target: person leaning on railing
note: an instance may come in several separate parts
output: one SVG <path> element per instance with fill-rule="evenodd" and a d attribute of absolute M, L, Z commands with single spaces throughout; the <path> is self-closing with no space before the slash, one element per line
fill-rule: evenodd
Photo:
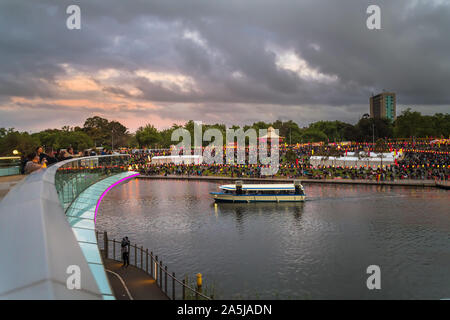
<path fill-rule="evenodd" d="M 37 150 L 38 156 L 39 154 L 40 163 L 43 164 L 45 159 L 47 167 L 48 166 L 51 165 L 59 161 L 58 160 L 55 156 L 55 153 L 53 149 L 51 148 L 47 148 L 45 153 L 43 152 L 42 147 L 38 147 Z"/>
<path fill-rule="evenodd" d="M 27 174 L 28 174 L 35 171 L 40 169 L 46 167 L 45 161 L 44 159 L 44 164 L 40 164 L 39 161 L 40 161 L 39 156 L 35 153 L 33 153 L 27 156 L 28 160 L 25 165 L 24 173 Z"/>

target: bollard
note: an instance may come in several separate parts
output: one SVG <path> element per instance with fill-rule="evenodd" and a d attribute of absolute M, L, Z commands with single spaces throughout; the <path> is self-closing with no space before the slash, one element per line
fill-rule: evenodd
<path fill-rule="evenodd" d="M 202 275 L 201 273 L 197 273 L 197 288 L 200 289 L 201 289 L 202 285 Z"/>
<path fill-rule="evenodd" d="M 196 293 L 196 300 L 200 299 L 199 298 L 199 293 L 201 293 L 202 289 L 202 275 L 201 273 L 197 273 L 197 289 L 195 295 Z"/>

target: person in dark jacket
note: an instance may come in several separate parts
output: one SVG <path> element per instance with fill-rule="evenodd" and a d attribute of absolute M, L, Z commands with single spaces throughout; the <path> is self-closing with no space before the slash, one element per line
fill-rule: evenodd
<path fill-rule="evenodd" d="M 122 255 L 123 263 L 122 267 L 128 267 L 129 265 L 129 256 L 130 246 L 130 242 L 128 239 L 128 237 L 124 237 L 122 240 L 121 245 L 121 251 Z"/>

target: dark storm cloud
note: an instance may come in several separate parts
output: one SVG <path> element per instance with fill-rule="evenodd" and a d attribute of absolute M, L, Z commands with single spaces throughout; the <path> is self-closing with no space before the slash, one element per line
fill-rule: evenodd
<path fill-rule="evenodd" d="M 162 106 L 156 111 L 161 118 L 188 119 L 197 114 L 203 120 L 227 119 L 230 123 L 248 120 L 292 119 L 297 121 L 327 119 L 354 121 L 368 110 L 369 95 L 384 89 L 397 92 L 398 105 L 420 105 L 421 111 L 442 111 L 450 102 L 450 39 L 447 34 L 450 29 L 450 1 L 379 1 L 321 0 L 287 1 L 249 0 L 245 1 L 201 0 L 177 1 L 158 0 L 52 1 L 36 0 L 32 1 L 4 0 L 0 5 L 0 117 L 12 117 L 11 104 L 4 103 L 11 97 L 32 97 L 46 99 L 91 98 L 105 93 L 134 100 L 129 106 L 124 105 L 118 113 L 144 102 L 151 101 Z M 71 76 L 72 69 L 85 74 L 94 74 L 107 68 L 120 71 L 113 84 L 97 80 L 101 93 L 74 93 L 60 90 L 58 79 Z M 277 53 L 295 52 L 320 79 L 309 78 L 279 67 Z M 138 69 L 164 74 L 180 74 L 195 83 L 186 90 L 178 83 L 170 84 L 136 75 Z M 77 4 L 81 7 L 82 30 L 72 31 L 65 27 L 67 5 Z M 366 9 L 370 3 L 381 6 L 382 30 L 372 31 L 366 28 Z M 138 93 L 132 94 L 124 85 L 138 89 Z M 85 113 L 96 112 L 95 108 L 78 110 Z M 13 118 L 20 122 L 19 114 Z"/>

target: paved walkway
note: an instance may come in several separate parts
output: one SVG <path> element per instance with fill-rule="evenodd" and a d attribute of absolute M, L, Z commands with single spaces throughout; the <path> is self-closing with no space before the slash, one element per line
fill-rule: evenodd
<path fill-rule="evenodd" d="M 10 189 L 24 178 L 27 176 L 23 175 L 13 175 L 11 176 L 1 176 L 0 179 L 0 200 L 8 193 Z"/>
<path fill-rule="evenodd" d="M 131 265 L 126 268 L 122 268 L 122 262 L 109 259 L 103 259 L 104 266 L 113 292 L 117 300 L 168 300 L 168 298 L 157 285 L 154 279 L 144 271 Z"/>

